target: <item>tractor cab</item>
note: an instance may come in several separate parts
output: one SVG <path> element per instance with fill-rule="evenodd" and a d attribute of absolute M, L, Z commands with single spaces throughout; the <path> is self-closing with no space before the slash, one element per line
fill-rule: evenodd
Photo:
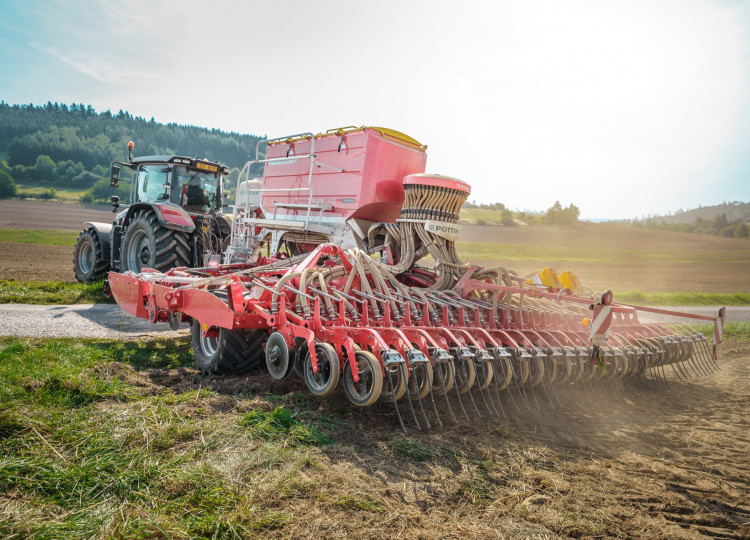
<path fill-rule="evenodd" d="M 221 213 L 223 206 L 223 176 L 229 173 L 228 167 L 205 160 L 176 156 L 162 155 L 164 156 L 147 156 L 135 158 L 129 163 L 114 163 L 110 182 L 114 187 L 119 184 L 121 166 L 131 168 L 134 172 L 129 204 L 148 203 L 160 204 L 171 203 L 181 207 L 188 212 L 198 214 Z"/>

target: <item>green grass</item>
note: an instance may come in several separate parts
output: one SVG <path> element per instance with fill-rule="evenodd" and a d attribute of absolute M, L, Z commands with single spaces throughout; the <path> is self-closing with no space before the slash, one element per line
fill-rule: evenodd
<path fill-rule="evenodd" d="M 53 186 L 39 186 L 28 184 L 17 184 L 18 192 L 31 195 L 42 195 L 49 193 L 50 187 L 54 187 L 55 191 L 55 196 L 54 200 L 69 203 L 78 203 L 81 197 L 88 189 L 59 189 Z"/>
<path fill-rule="evenodd" d="M 235 420 L 207 413 L 227 401 L 220 394 L 204 389 L 182 391 L 176 395 L 167 388 L 144 391 L 133 368 L 182 368 L 193 363 L 187 344 L 174 341 L 123 342 L 114 340 L 22 339 L 0 337 L 0 492 L 9 496 L 0 506 L 0 538 L 75 538 L 110 537 L 229 538 L 253 536 L 288 525 L 296 519 L 273 501 L 282 485 L 277 473 L 283 468 L 284 478 L 297 478 L 299 470 L 315 466 L 306 447 L 332 442 L 326 434 L 302 420 L 303 413 L 286 403 L 271 411 L 253 410 L 240 414 L 232 404 L 227 411 Z M 363 494 L 361 503 L 376 512 L 377 504 Z M 252 473 L 253 484 L 248 486 L 242 478 Z M 358 498 L 340 504 L 358 506 Z M 242 455 L 241 463 L 231 461 Z"/>
<path fill-rule="evenodd" d="M 74 247 L 79 233 L 66 231 L 44 230 L 10 229 L 6 229 L 0 228 L 0 242 L 49 245 L 55 246 Z"/>
<path fill-rule="evenodd" d="M 686 293 L 647 293 L 635 290 L 636 291 L 619 292 L 614 295 L 616 302 L 639 305 L 680 306 L 743 306 L 750 305 L 750 293 L 741 293 L 721 294 L 692 292 Z"/>
<path fill-rule="evenodd" d="M 723 339 L 730 338 L 735 338 L 743 340 L 750 340 L 750 323 L 746 322 L 726 322 L 723 328 Z M 714 324 L 693 325 L 693 327 L 704 334 L 707 338 L 712 339 L 713 337 Z"/>
<path fill-rule="evenodd" d="M 220 384 L 230 378 L 200 376 L 194 368 L 186 340 L 149 339 L 144 341 L 0 338 L 0 538 L 301 538 L 369 536 L 384 537 L 408 523 L 404 537 L 482 527 L 491 511 L 499 516 L 492 526 L 512 537 L 548 528 L 558 536 L 591 535 L 628 536 L 616 528 L 602 529 L 597 513 L 591 512 L 591 488 L 580 502 L 577 490 L 588 482 L 602 489 L 601 461 L 589 466 L 591 449 L 558 451 L 524 438 L 528 429 L 500 428 L 489 423 L 460 426 L 470 434 L 464 437 L 453 428 L 397 437 L 398 425 L 390 412 L 381 419 L 385 427 L 368 429 L 360 424 L 343 395 L 320 399 L 296 393 L 229 395 Z M 532 514 L 536 509 L 516 505 L 533 493 L 546 494 L 572 518 L 565 522 Z M 729 325 L 724 334 L 750 336 L 750 325 Z"/>
<path fill-rule="evenodd" d="M 114 299 L 106 297 L 103 292 L 103 282 L 99 281 L 89 284 L 62 282 L 34 282 L 10 280 L 0 280 L 0 304 L 16 303 L 23 304 L 41 304 L 45 305 L 60 304 L 95 303 L 115 303 Z"/>

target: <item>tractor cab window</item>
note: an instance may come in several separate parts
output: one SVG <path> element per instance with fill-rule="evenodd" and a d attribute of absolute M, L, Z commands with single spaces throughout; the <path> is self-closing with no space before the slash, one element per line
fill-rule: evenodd
<path fill-rule="evenodd" d="M 219 175 L 191 169 L 183 166 L 175 166 L 173 170 L 173 186 L 172 201 L 189 211 L 196 212 L 208 212 L 214 210 L 222 210 L 221 202 L 218 191 L 219 187 Z"/>
<path fill-rule="evenodd" d="M 143 202 L 154 202 L 163 201 L 168 198 L 167 191 L 168 175 L 169 169 L 163 165 L 145 165 L 140 167 L 138 171 L 137 194 L 137 200 Z"/>

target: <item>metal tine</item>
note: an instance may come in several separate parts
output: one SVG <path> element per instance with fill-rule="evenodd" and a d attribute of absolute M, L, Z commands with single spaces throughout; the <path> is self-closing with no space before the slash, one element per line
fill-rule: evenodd
<path fill-rule="evenodd" d="M 513 373 L 513 379 L 517 389 L 528 411 L 532 412 L 530 404 L 527 398 L 525 389 L 525 385 L 519 384 L 514 363 L 511 361 L 511 366 Z M 516 357 L 519 363 L 519 368 L 521 368 L 522 357 L 520 355 Z M 515 350 L 520 352 L 520 348 Z"/>
<path fill-rule="evenodd" d="M 568 355 L 569 361 L 572 363 L 574 372 L 574 377 L 571 382 L 573 386 L 574 395 L 577 395 L 580 405 L 583 406 L 588 402 L 588 395 L 584 395 L 585 389 L 585 383 L 581 365 L 581 361 L 579 351 L 573 347 L 574 353 Z"/>
<path fill-rule="evenodd" d="M 509 360 L 507 363 L 503 360 L 503 361 L 497 360 L 501 366 L 503 375 L 503 381 L 507 380 L 507 365 L 510 364 L 512 369 L 512 364 Z M 516 402 L 510 387 L 510 383 L 507 383 L 505 390 L 510 397 L 516 409 L 520 412 L 520 408 Z M 497 391 L 499 396 L 499 385 L 498 386 Z M 511 372 L 511 379 L 513 379 L 513 375 Z M 500 402 L 501 406 L 502 408 L 502 402 Z"/>
<path fill-rule="evenodd" d="M 454 364 L 454 360 L 451 360 L 449 363 L 454 381 L 454 388 L 456 389 L 456 393 L 462 411 L 467 421 L 471 421 L 466 411 L 462 400 L 460 391 L 458 387 L 458 380 L 456 376 L 456 367 Z"/>
<path fill-rule="evenodd" d="M 397 417 L 404 433 L 407 433 L 407 430 L 403 421 L 398 405 L 395 393 L 395 389 L 393 383 L 392 374 L 390 369 L 386 368 L 385 370 L 387 374 L 389 381 L 391 393 L 392 398 Z"/>
<path fill-rule="evenodd" d="M 704 339 L 700 342 L 701 346 L 702 353 L 707 362 L 713 367 L 713 372 L 720 371 L 720 367 L 718 365 L 713 359 L 712 353 L 709 347 L 709 341 Z"/>
<path fill-rule="evenodd" d="M 454 423 L 458 423 L 454 413 L 450 404 L 450 401 L 448 397 L 448 392 L 445 388 L 445 379 L 443 375 L 442 369 L 441 362 L 437 361 L 439 362 L 435 362 L 440 380 L 441 385 L 444 390 L 442 393 L 444 397 L 449 411 Z M 435 405 L 434 398 L 433 399 L 433 405 Z M 450 371 L 450 364 L 448 367 Z M 432 388 L 431 390 L 431 396 L 432 394 Z M 437 415 L 437 409 L 436 412 Z"/>
<path fill-rule="evenodd" d="M 680 351 L 680 345 L 678 341 L 673 339 L 669 342 L 670 352 L 670 356 L 673 358 L 678 357 L 677 362 L 673 361 L 669 363 L 672 367 L 672 371 L 676 373 L 678 369 L 683 376 L 677 378 L 684 379 L 690 379 L 690 374 L 687 370 L 685 366 L 682 365 L 682 360 L 678 359 L 681 356 Z M 695 370 L 696 375 L 700 375 L 700 373 L 693 368 L 694 372 Z M 679 376 L 679 372 L 677 375 Z"/>
<path fill-rule="evenodd" d="M 411 367 L 410 364 L 411 370 L 411 374 L 414 378 L 414 385 L 416 390 L 416 394 L 422 416 L 424 420 L 425 424 L 428 429 L 431 429 L 431 426 L 425 412 L 421 398 L 421 394 L 419 385 L 419 381 L 416 367 Z M 409 393 L 408 383 L 407 385 L 407 393 Z"/>
<path fill-rule="evenodd" d="M 571 376 L 570 369 L 568 369 L 568 363 L 569 361 L 568 354 L 565 347 L 562 348 L 565 365 L 565 369 L 566 379 L 568 386 L 568 390 L 573 400 L 577 406 L 582 406 L 578 399 L 578 397 L 575 393 L 571 380 Z"/>
<path fill-rule="evenodd" d="M 482 416 L 477 406 L 470 388 L 468 384 L 469 383 L 467 370 L 465 366 L 465 359 L 462 363 L 462 366 L 465 372 L 465 376 L 464 381 L 465 379 L 466 392 L 469 396 L 475 411 L 479 418 L 483 417 Z"/>
<path fill-rule="evenodd" d="M 556 383 L 552 378 L 551 370 L 547 368 L 546 372 L 547 378 L 549 382 L 550 388 L 550 392 L 554 397 L 558 405 L 562 408 L 562 403 L 557 392 Z M 557 371 L 559 366 L 556 359 L 562 354 L 555 354 L 555 353 L 550 346 L 549 350 L 553 352 L 547 352 L 550 365 L 555 364 L 555 377 L 557 377 L 558 371 Z"/>
<path fill-rule="evenodd" d="M 683 336 L 678 333 L 672 339 L 673 348 L 680 353 L 681 358 L 683 354 L 687 354 L 687 358 L 678 362 L 680 368 L 686 375 L 686 379 L 690 377 L 686 366 L 681 365 L 685 362 L 691 367 L 696 376 L 708 375 L 710 373 L 701 367 L 697 362 L 694 362 L 691 355 L 682 350 L 683 345 L 684 345 L 681 339 Z M 675 330 L 673 327 L 672 329 L 673 333 Z"/>
<path fill-rule="evenodd" d="M 437 419 L 439 425 L 442 429 L 443 424 L 439 415 L 436 404 L 434 398 L 433 392 L 434 372 L 434 365 L 433 368 L 433 379 L 429 385 L 429 393 L 435 415 Z"/>
<path fill-rule="evenodd" d="M 502 408 L 502 404 L 500 404 L 500 410 L 498 408 L 492 396 L 492 392 L 490 390 L 490 385 L 492 381 L 488 381 L 486 384 L 485 390 L 488 397 L 488 400 L 494 410 L 495 416 L 500 417 L 500 411 Z M 491 357 L 484 360 L 484 363 L 489 367 L 487 371 L 492 370 L 492 380 L 497 381 L 497 373 L 495 372 L 494 357 L 487 350 L 487 354 Z M 502 413 L 505 417 L 504 411 Z"/>
<path fill-rule="evenodd" d="M 691 345 L 690 349 L 689 359 L 695 361 L 696 364 L 700 365 L 703 371 L 706 375 L 710 375 L 714 370 L 710 365 L 706 363 L 702 355 L 697 355 L 693 356 L 692 352 L 697 346 L 699 341 L 704 341 L 705 339 L 702 334 L 700 334 L 687 324 L 677 324 L 673 326 L 680 332 L 682 337 Z M 704 339 L 698 339 L 698 335 L 701 335 L 699 336 Z"/>
<path fill-rule="evenodd" d="M 698 337 L 697 332 L 695 332 L 693 344 L 695 349 L 697 350 L 697 355 L 708 369 L 709 373 L 715 373 L 719 368 L 708 353 L 708 342 L 702 334 Z"/>
<path fill-rule="evenodd" d="M 692 352 L 692 348 L 687 344 L 693 342 L 684 334 L 679 326 L 675 326 L 674 328 L 677 333 L 675 341 L 678 341 L 675 345 L 681 349 L 682 354 L 687 357 L 680 363 L 687 363 L 692 369 L 696 376 L 710 375 L 711 370 L 706 368 L 699 359 L 693 356 Z"/>
<path fill-rule="evenodd" d="M 408 371 L 406 367 L 405 363 L 403 364 L 399 364 L 399 369 L 403 369 L 403 376 L 407 385 L 406 394 L 408 401 L 413 420 L 417 427 L 417 429 L 421 431 L 421 426 L 418 421 L 417 418 L 411 397 L 408 387 Z"/>
<path fill-rule="evenodd" d="M 657 363 L 652 369 L 652 374 L 657 382 L 662 391 L 667 392 L 666 379 L 662 380 L 660 371 L 660 367 L 663 367 L 664 358 L 665 352 L 663 351 L 660 357 L 657 352 Z M 665 345 L 659 341 L 659 349 Z"/>
<path fill-rule="evenodd" d="M 502 402 L 499 392 L 498 376 L 496 374 L 493 378 L 495 392 L 496 398 L 497 396 L 497 401 L 500 406 L 500 411 L 503 417 L 507 418 Z M 499 368 L 496 364 L 500 365 L 496 358 L 492 357 L 494 358 L 490 361 L 493 363 L 493 369 L 497 372 Z M 502 379 L 505 380 L 505 373 Z"/>
<path fill-rule="evenodd" d="M 533 398 L 536 405 L 537 411 L 540 412 L 541 408 L 537 399 L 536 395 L 535 386 L 532 379 L 531 374 L 529 377 L 529 381 L 527 381 L 527 385 L 530 387 Z M 536 358 L 533 354 L 529 357 L 529 364 L 533 359 L 535 362 L 537 371 L 539 368 L 536 362 Z"/>
<path fill-rule="evenodd" d="M 494 410 L 494 415 L 493 412 L 490 408 L 486 395 L 486 387 L 488 384 L 486 378 L 486 371 L 483 365 L 481 370 L 476 362 L 474 364 L 475 370 L 477 374 L 477 381 L 479 381 L 479 385 L 480 395 L 481 393 L 486 409 L 490 415 L 499 416 L 499 414 L 496 409 L 493 402 L 492 407 Z M 479 380 L 480 375 L 480 371 L 482 371 L 481 375 L 485 378 L 483 382 Z M 484 391 L 481 387 L 485 386 Z M 481 363 L 484 364 L 484 361 Z M 491 396 L 490 401 L 491 403 Z"/>
<path fill-rule="evenodd" d="M 606 380 L 606 384 L 609 389 L 611 396 L 622 401 L 623 397 L 616 384 L 617 374 L 617 355 L 613 347 L 609 347 L 611 356 L 611 366 L 603 376 L 603 379 Z"/>
<path fill-rule="evenodd" d="M 534 350 L 535 358 L 537 361 L 537 365 L 541 364 L 543 366 L 543 370 L 539 384 L 543 389 L 546 396 L 551 406 L 554 408 L 554 404 L 550 395 L 550 392 L 545 384 L 545 380 L 548 376 L 548 372 L 547 365 L 544 359 L 548 358 L 545 352 L 539 352 L 535 346 Z"/>

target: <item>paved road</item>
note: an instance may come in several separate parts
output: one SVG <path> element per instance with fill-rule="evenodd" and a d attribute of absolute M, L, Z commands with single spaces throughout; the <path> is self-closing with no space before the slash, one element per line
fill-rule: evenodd
<path fill-rule="evenodd" d="M 117 305 L 105 304 L 87 304 L 47 306 L 19 304 L 0 305 L 0 336 L 12 335 L 22 337 L 81 337 L 135 339 L 143 336 L 156 335 L 167 337 L 183 335 L 187 336 L 189 332 L 187 324 L 183 324 L 184 328 L 174 333 L 166 322 L 153 324 L 145 320 L 136 318 L 123 311 Z"/>
<path fill-rule="evenodd" d="M 82 337 L 136 339 L 140 337 L 157 335 L 165 337 L 188 336 L 189 332 L 186 324 L 177 332 L 171 331 L 166 323 L 153 323 L 133 317 L 121 310 L 118 306 L 109 304 L 83 304 L 63 306 L 47 306 L 16 304 L 0 305 L 0 336 L 12 335 L 22 337 Z M 726 321 L 741 321 L 750 322 L 750 307 L 731 307 L 727 309 Z M 702 307 L 680 308 L 671 307 L 666 309 L 714 316 L 719 307 Z M 678 318 L 672 319 L 644 314 L 639 318 L 643 322 L 653 322 L 657 320 L 664 322 L 676 322 Z M 679 322 L 687 322 L 685 318 Z"/>

